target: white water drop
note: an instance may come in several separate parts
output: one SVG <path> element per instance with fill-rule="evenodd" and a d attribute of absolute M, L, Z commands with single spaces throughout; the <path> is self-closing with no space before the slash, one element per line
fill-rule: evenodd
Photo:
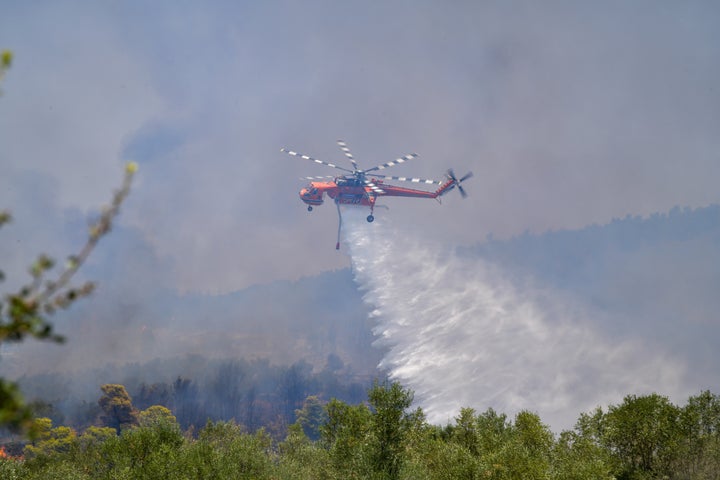
<path fill-rule="evenodd" d="M 380 365 L 394 379 L 415 391 L 416 403 L 422 406 L 431 422 L 441 424 L 453 421 L 462 407 L 472 407 L 481 412 L 490 407 L 512 416 L 523 408 L 535 411 L 555 429 L 571 428 L 581 413 L 603 405 L 620 402 L 625 395 L 648 393 L 653 391 L 677 393 L 684 366 L 661 352 L 650 351 L 639 339 L 613 340 L 603 335 L 596 326 L 601 313 L 591 313 L 580 304 L 563 297 L 562 293 L 511 282 L 500 268 L 476 257 L 462 258 L 452 250 L 395 232 L 388 218 L 379 218 L 372 224 L 366 223 L 364 210 L 350 208 L 343 215 L 346 248 L 350 251 L 355 278 L 376 321 L 374 332 L 386 353 Z"/>

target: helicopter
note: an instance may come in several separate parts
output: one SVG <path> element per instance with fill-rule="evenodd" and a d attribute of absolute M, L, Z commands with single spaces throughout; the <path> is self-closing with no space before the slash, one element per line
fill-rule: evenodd
<path fill-rule="evenodd" d="M 337 176 L 309 176 L 302 179 L 311 180 L 308 186 L 300 190 L 299 195 L 301 199 L 307 205 L 307 210 L 311 212 L 315 207 L 323 204 L 325 194 L 336 203 L 339 219 L 337 248 L 339 251 L 342 220 L 340 205 L 352 205 L 370 207 L 370 213 L 366 218 L 367 222 L 373 222 L 377 198 L 389 196 L 439 199 L 444 195 L 456 187 L 464 199 L 468 196 L 461 184 L 474 175 L 470 172 L 460 178 L 456 177 L 452 169 L 447 170 L 444 181 L 428 179 L 383 175 L 375 172 L 418 158 L 418 154 L 412 153 L 380 165 L 364 170 L 360 168 L 346 143 L 338 139 L 337 144 L 352 165 L 352 170 L 302 154 L 284 147 L 280 151 L 295 157 L 337 169 L 347 173 Z M 397 186 L 385 183 L 386 180 L 391 180 L 430 185 L 439 185 L 435 192 Z"/>

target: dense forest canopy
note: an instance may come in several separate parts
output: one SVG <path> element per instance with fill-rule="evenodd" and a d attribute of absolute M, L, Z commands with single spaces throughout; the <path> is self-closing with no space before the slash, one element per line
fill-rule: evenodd
<path fill-rule="evenodd" d="M 421 408 L 413 408 L 413 393 L 394 381 L 373 382 L 363 403 L 347 403 L 334 398 L 326 402 L 311 394 L 291 415 L 295 420 L 280 432 L 271 425 L 252 429 L 238 422 L 234 415 L 244 408 L 240 403 L 227 411 L 224 419 L 206 419 L 201 425 L 183 429 L 176 414 L 184 414 L 172 391 L 160 396 L 173 409 L 158 404 L 140 408 L 122 384 L 104 384 L 98 402 L 101 411 L 94 424 L 78 430 L 40 417 L 38 438 L 29 443 L 5 443 L 0 460 L 0 478 L 54 478 L 97 479 L 101 478 L 324 479 L 364 478 L 373 479 L 614 479 L 711 479 L 720 472 L 720 397 L 706 390 L 689 398 L 685 405 L 675 405 L 662 395 L 628 395 L 621 403 L 581 414 L 574 428 L 555 435 L 536 413 L 521 410 L 513 418 L 489 408 L 483 412 L 463 407 L 451 423 L 445 426 L 428 424 Z"/>

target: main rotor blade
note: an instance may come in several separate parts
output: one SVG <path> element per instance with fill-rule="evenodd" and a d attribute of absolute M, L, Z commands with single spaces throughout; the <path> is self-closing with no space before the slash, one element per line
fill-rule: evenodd
<path fill-rule="evenodd" d="M 316 180 L 328 179 L 332 179 L 336 178 L 333 176 L 307 176 L 305 177 L 300 177 L 301 179 L 306 180 Z"/>
<path fill-rule="evenodd" d="M 372 176 L 380 178 L 389 179 L 408 182 L 417 183 L 431 184 L 442 185 L 444 182 L 428 179 L 416 178 L 393 176 L 388 176 L 376 174 Z"/>
<path fill-rule="evenodd" d="M 367 186 L 371 188 L 375 193 L 382 194 L 386 192 L 372 182 L 368 180 L 364 180 L 363 183 Z"/>
<path fill-rule="evenodd" d="M 473 172 L 468 172 L 467 174 L 458 180 L 458 182 L 462 182 L 472 177 L 473 176 Z"/>
<path fill-rule="evenodd" d="M 282 148 L 281 151 L 286 153 L 292 156 L 294 156 L 320 164 L 324 165 L 341 170 L 351 173 L 355 173 L 353 171 L 318 159 L 313 158 L 303 154 L 300 154 L 296 152 Z"/>
<path fill-rule="evenodd" d="M 343 140 L 338 140 L 337 143 L 342 151 L 344 152 L 345 156 L 349 159 L 352 164 L 355 171 L 359 170 L 358 166 L 354 159 L 354 158 L 347 145 Z"/>
<path fill-rule="evenodd" d="M 377 170 L 381 170 L 399 164 L 403 163 L 412 159 L 418 157 L 418 154 L 412 153 L 396 159 L 396 160 L 365 170 L 365 173 Z"/>

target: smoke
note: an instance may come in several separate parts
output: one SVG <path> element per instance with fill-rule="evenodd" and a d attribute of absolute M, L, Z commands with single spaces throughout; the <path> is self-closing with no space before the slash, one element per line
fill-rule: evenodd
<path fill-rule="evenodd" d="M 414 390 L 416 401 L 422 406 L 431 422 L 440 424 L 452 421 L 462 406 L 482 411 L 490 407 L 510 415 L 524 409 L 535 411 L 555 429 L 570 428 L 580 413 L 598 406 L 621 401 L 624 395 L 657 392 L 673 395 L 686 393 L 678 389 L 686 366 L 641 338 L 613 338 L 603 333 L 601 326 L 605 313 L 592 309 L 566 292 L 539 286 L 528 279 L 512 278 L 499 267 L 477 256 L 461 256 L 451 248 L 404 235 L 393 227 L 387 216 L 380 215 L 374 224 L 365 223 L 363 210 L 351 209 L 344 213 L 345 242 L 351 256 L 354 275 L 375 320 L 374 332 L 377 344 L 387 349 L 380 365 L 393 379 Z"/>

